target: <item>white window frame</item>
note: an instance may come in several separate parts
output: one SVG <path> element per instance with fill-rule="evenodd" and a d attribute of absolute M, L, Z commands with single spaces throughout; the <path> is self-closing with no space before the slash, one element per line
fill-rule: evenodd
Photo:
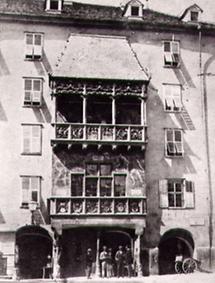
<path fill-rule="evenodd" d="M 180 64 L 180 45 L 178 41 L 165 41 L 163 42 L 164 60 L 164 66 L 167 67 L 178 67 Z M 168 50 L 165 50 L 166 46 L 166 45 L 170 45 L 169 46 Z"/>
<path fill-rule="evenodd" d="M 180 129 L 175 129 L 177 128 L 171 129 L 173 128 L 167 128 L 169 129 L 165 129 L 165 153 L 166 157 L 174 157 L 172 158 L 179 157 L 183 157 L 184 155 L 183 138 L 183 131 Z M 172 140 L 168 140 L 168 133 L 171 132 L 172 134 L 173 139 Z M 176 134 L 179 133 L 180 133 L 180 141 L 176 139 Z"/>
<path fill-rule="evenodd" d="M 26 124 L 24 123 L 20 126 L 22 126 L 22 154 L 27 155 L 41 155 L 42 151 L 42 125 L 40 124 Z M 35 133 L 36 131 L 36 135 Z"/>
<path fill-rule="evenodd" d="M 178 112 L 182 111 L 182 90 L 181 85 L 175 84 L 163 84 L 163 94 L 164 110 L 167 112 Z"/>
<path fill-rule="evenodd" d="M 46 11 L 51 12 L 58 12 L 58 13 L 62 11 L 63 0 L 46 0 Z M 51 2 L 58 2 L 58 8 L 56 9 L 52 9 L 51 6 Z"/>
<path fill-rule="evenodd" d="M 194 183 L 193 181 L 189 181 L 184 178 L 169 178 L 165 179 L 159 180 L 159 192 L 160 204 L 160 208 L 173 209 L 194 209 L 195 207 L 195 196 Z M 171 193 L 169 190 L 169 184 L 172 183 L 181 183 L 181 192 L 176 192 L 176 188 L 174 184 L 174 189 Z M 181 195 L 181 206 L 176 206 L 176 195 Z M 170 195 L 174 195 L 174 205 L 170 207 L 169 196 Z"/>
<path fill-rule="evenodd" d="M 23 106 L 36 107 L 40 107 L 42 103 L 43 84 L 43 79 L 41 78 L 24 77 L 23 80 L 24 87 L 23 85 L 24 93 L 24 95 Z M 27 80 L 31 81 L 31 87 L 30 89 L 26 89 L 26 81 L 29 81 Z M 35 82 L 39 82 L 39 90 L 35 90 L 34 87 Z"/>
<path fill-rule="evenodd" d="M 40 60 L 42 59 L 43 51 L 43 43 L 44 37 L 43 33 L 31 32 L 25 32 L 25 59 L 28 60 Z M 32 37 L 32 39 L 30 43 L 28 43 L 28 37 Z M 36 37 L 40 37 L 40 41 L 39 39 L 40 44 L 37 43 L 38 38 Z"/>
<path fill-rule="evenodd" d="M 171 208 L 184 208 L 185 204 L 184 195 L 184 189 L 185 191 L 184 181 L 186 180 L 182 179 L 169 179 L 167 180 L 168 192 L 168 207 Z M 177 196 L 180 195 L 181 197 L 181 206 L 177 206 L 176 203 L 176 196 Z M 171 206 L 170 203 L 170 196 L 172 195 L 174 199 L 174 205 Z M 179 193 L 176 189 L 176 184 L 180 184 L 181 188 L 181 190 Z M 173 186 L 173 191 L 170 191 L 169 185 L 172 184 Z"/>
<path fill-rule="evenodd" d="M 29 204 L 32 202 L 36 202 L 38 207 L 40 206 L 41 190 L 41 176 L 35 175 L 21 175 L 21 207 L 24 208 L 29 208 Z M 32 194 L 35 193 L 36 193 L 37 197 L 36 196 L 36 200 L 33 199 Z M 28 187 L 25 188 L 25 183 L 27 180 Z M 33 183 L 33 180 L 35 180 L 35 183 Z M 33 185 L 36 185 L 36 187 L 33 187 Z"/>

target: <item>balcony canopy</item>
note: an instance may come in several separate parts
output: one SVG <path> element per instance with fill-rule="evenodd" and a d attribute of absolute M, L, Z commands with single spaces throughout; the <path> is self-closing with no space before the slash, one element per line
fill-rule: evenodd
<path fill-rule="evenodd" d="M 125 37 L 113 36 L 106 36 L 87 34 L 71 34 L 66 43 L 64 51 L 62 52 L 61 57 L 57 63 L 55 69 L 51 75 L 53 77 L 64 78 L 87 79 L 115 80 L 136 81 L 148 81 L 149 79 L 143 68 L 138 61 L 127 40 Z"/>

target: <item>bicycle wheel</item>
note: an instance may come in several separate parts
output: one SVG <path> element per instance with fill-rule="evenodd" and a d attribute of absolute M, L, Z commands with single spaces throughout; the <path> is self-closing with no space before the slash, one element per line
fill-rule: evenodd
<path fill-rule="evenodd" d="M 175 264 L 175 272 L 178 273 L 182 273 L 183 272 L 182 267 L 182 262 L 180 261 L 176 261 Z"/>
<path fill-rule="evenodd" d="M 191 258 L 187 258 L 183 261 L 182 268 L 182 269 L 184 273 L 190 273 L 195 272 L 193 271 L 197 268 L 197 264 L 195 260 Z"/>

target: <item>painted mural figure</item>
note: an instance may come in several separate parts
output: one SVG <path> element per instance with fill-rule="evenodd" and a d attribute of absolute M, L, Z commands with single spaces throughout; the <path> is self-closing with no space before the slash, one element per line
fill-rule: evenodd
<path fill-rule="evenodd" d="M 124 256 L 125 256 L 123 251 L 122 246 L 119 246 L 119 247 L 115 255 L 115 258 L 117 270 L 117 277 L 124 277 Z"/>
<path fill-rule="evenodd" d="M 90 248 L 87 249 L 86 260 L 86 274 L 88 279 L 92 278 L 91 277 L 92 269 L 93 260 L 92 249 Z"/>
<path fill-rule="evenodd" d="M 107 247 L 105 246 L 103 246 L 103 249 L 101 253 L 100 254 L 101 270 L 101 275 L 103 278 L 107 276 L 107 266 L 108 256 Z"/>

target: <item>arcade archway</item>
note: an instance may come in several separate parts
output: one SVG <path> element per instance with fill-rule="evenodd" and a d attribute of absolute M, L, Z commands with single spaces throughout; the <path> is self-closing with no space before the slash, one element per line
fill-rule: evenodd
<path fill-rule="evenodd" d="M 42 278 L 43 272 L 43 267 L 46 266 L 47 262 L 48 255 L 52 255 L 52 240 L 49 234 L 46 230 L 39 226 L 35 226 L 26 226 L 21 228 L 17 230 L 16 235 L 16 261 L 15 263 L 18 270 L 18 276 L 22 279 Z"/>
<path fill-rule="evenodd" d="M 164 234 L 161 238 L 159 245 L 159 274 L 170 274 L 175 273 L 175 267 L 174 269 L 176 255 L 181 255 L 185 258 L 186 257 L 192 257 L 194 249 L 194 243 L 192 235 L 190 232 L 184 229 L 172 229 L 164 233 Z"/>

